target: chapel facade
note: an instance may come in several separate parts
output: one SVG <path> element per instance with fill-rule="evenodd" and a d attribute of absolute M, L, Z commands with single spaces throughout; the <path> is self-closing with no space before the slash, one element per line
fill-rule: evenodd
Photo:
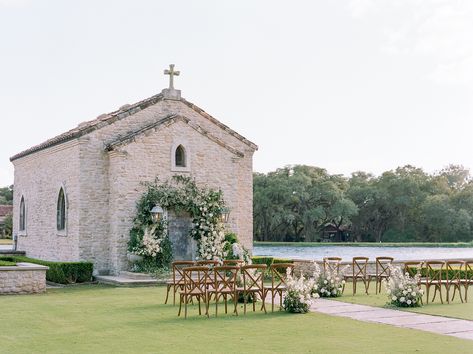
<path fill-rule="evenodd" d="M 146 189 L 142 182 L 153 182 L 157 176 L 160 181 L 168 180 L 174 175 L 190 176 L 199 185 L 222 190 L 226 204 L 231 209 L 227 229 L 236 233 L 243 246 L 251 251 L 253 238 L 252 221 L 252 158 L 257 146 L 181 96 L 180 91 L 174 89 L 172 79 L 176 73 L 171 65 L 170 74 L 170 87 L 158 94 L 134 104 L 123 106 L 115 112 L 100 115 L 96 119 L 82 123 L 73 129 L 17 154 L 10 159 L 14 166 L 13 234 L 18 238 L 18 249 L 26 252 L 27 256 L 47 260 L 70 261 L 93 261 L 95 274 L 115 274 L 127 269 L 129 265 L 126 257 L 129 234 L 136 211 L 136 203 Z M 174 232 L 170 226 L 169 233 Z"/>

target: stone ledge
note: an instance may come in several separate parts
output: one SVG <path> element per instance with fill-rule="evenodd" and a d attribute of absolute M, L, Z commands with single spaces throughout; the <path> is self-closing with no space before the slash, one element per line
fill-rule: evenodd
<path fill-rule="evenodd" d="M 50 268 L 49 267 L 41 265 L 30 263 L 23 262 L 21 263 L 17 263 L 17 265 L 15 266 L 0 266 L 0 271 L 46 271 Z"/>

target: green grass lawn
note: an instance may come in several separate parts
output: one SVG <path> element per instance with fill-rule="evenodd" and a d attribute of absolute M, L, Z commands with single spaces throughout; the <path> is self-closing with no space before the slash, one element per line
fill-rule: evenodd
<path fill-rule="evenodd" d="M 260 312 L 237 316 L 223 314 L 217 318 L 213 315 L 209 318 L 198 316 L 196 306 L 191 306 L 188 319 L 177 317 L 178 306 L 164 305 L 165 287 L 121 288 L 102 286 L 78 286 L 61 289 L 51 289 L 44 295 L 13 296 L 0 296 L 1 329 L 0 334 L 0 353 L 19 353 L 306 353 L 409 353 L 414 352 L 437 353 L 472 353 L 473 342 L 419 331 L 402 329 L 390 326 L 368 323 L 316 313 L 301 315 L 278 312 L 265 314 Z"/>
<path fill-rule="evenodd" d="M 434 303 L 430 302 L 426 305 L 426 296 L 424 293 L 424 306 L 416 308 L 402 308 L 402 310 L 427 314 L 444 316 L 470 320 L 473 320 L 473 287 L 470 287 L 469 294 L 469 303 L 461 303 L 460 299 L 457 291 L 454 301 L 451 301 L 449 305 L 446 301 L 446 291 L 444 287 L 442 289 L 442 295 L 444 300 L 444 304 L 440 303 L 438 292 Z M 363 284 L 359 282 L 357 288 L 357 294 L 353 297 L 352 288 L 352 284 L 348 282 L 343 296 L 335 299 L 334 300 L 346 302 L 373 306 L 382 307 L 386 306 L 388 300 L 384 288 L 382 288 L 382 293 L 375 294 L 374 282 L 370 286 L 369 296 L 363 293 L 364 288 Z M 430 299 L 433 295 L 433 289 L 430 296 Z M 464 293 L 462 288 L 462 297 Z"/>
<path fill-rule="evenodd" d="M 0 245 L 10 245 L 12 244 L 12 240 L 10 239 L 0 239 Z"/>
<path fill-rule="evenodd" d="M 255 241 L 253 244 L 256 246 L 286 246 L 309 247 L 343 246 L 360 247 L 436 247 L 459 248 L 466 248 L 473 247 L 473 242 L 442 243 L 422 242 L 385 242 L 381 243 L 371 242 L 285 242 L 259 241 Z"/>

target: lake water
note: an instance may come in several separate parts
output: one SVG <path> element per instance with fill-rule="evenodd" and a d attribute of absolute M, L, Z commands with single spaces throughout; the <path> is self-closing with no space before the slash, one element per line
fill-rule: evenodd
<path fill-rule="evenodd" d="M 360 256 L 368 257 L 374 261 L 376 257 L 383 256 L 387 256 L 392 257 L 396 260 L 419 260 L 438 259 L 461 258 L 473 258 L 473 248 L 455 248 L 433 247 L 366 247 L 334 246 L 303 247 L 293 246 L 262 246 L 258 245 L 253 247 L 253 255 L 270 256 L 281 258 L 287 258 L 317 260 L 321 260 L 325 257 L 340 257 L 345 261 L 350 261 L 353 257 Z"/>

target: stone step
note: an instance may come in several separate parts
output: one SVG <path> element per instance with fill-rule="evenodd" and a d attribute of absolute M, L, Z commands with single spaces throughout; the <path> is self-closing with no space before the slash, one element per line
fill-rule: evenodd
<path fill-rule="evenodd" d="M 153 280 L 154 278 L 149 275 L 150 274 L 142 273 L 138 273 L 125 271 L 121 271 L 119 276 L 125 278 L 140 280 Z"/>

